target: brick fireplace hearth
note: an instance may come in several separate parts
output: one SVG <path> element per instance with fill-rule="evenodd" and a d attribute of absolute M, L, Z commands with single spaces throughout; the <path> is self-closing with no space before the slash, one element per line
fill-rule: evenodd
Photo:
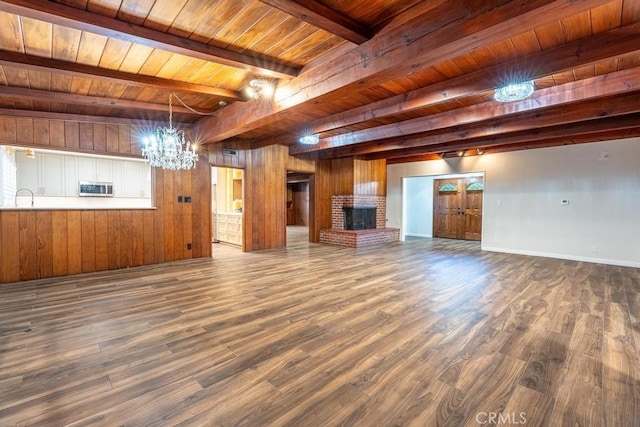
<path fill-rule="evenodd" d="M 383 243 L 397 241 L 399 240 L 399 229 L 391 228 L 386 228 L 386 198 L 379 196 L 351 195 L 334 195 L 332 198 L 332 229 L 324 229 L 320 231 L 320 242 L 322 243 L 352 247 L 357 247 Z M 344 223 L 344 207 L 349 208 L 358 208 L 376 207 L 376 228 L 360 230 L 345 230 Z"/>

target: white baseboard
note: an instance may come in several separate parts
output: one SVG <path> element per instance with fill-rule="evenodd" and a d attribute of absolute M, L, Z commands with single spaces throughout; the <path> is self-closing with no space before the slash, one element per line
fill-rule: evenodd
<path fill-rule="evenodd" d="M 412 233 L 405 233 L 405 236 L 416 237 L 428 238 L 432 238 L 432 235 L 428 234 Z"/>
<path fill-rule="evenodd" d="M 626 261 L 620 260 L 586 257 L 572 255 L 543 252 L 522 250 L 486 246 L 482 245 L 481 249 L 487 251 L 505 253 L 533 256 L 553 258 L 592 263 L 613 265 L 618 266 L 637 268 L 640 268 L 640 262 Z"/>

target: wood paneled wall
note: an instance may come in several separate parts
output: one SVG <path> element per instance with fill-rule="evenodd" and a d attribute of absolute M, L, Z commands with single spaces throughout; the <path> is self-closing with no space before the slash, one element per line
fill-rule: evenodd
<path fill-rule="evenodd" d="M 211 165 L 221 167 L 227 167 L 245 169 L 247 165 L 247 158 L 251 149 L 250 141 L 244 140 L 237 140 L 223 143 L 213 144 L 208 145 L 209 161 Z M 236 152 L 236 156 L 228 154 L 225 150 L 231 150 Z"/>
<path fill-rule="evenodd" d="M 315 222 L 310 228 L 311 240 L 315 242 L 319 241 L 320 229 L 330 229 L 332 224 L 331 195 L 347 195 L 351 194 L 366 195 L 386 196 L 386 160 L 365 161 L 353 158 L 339 158 L 341 159 L 323 160 L 317 161 L 314 185 L 310 187 L 315 190 L 314 198 L 316 205 L 312 212 Z"/>
<path fill-rule="evenodd" d="M 193 171 L 168 171 L 154 168 L 152 177 L 155 209 L 63 210 L 0 210 L 0 282 L 4 283 L 24 280 L 137 266 L 185 259 L 211 256 L 210 227 L 211 194 L 208 155 L 203 154 Z M 72 149 L 99 154 L 122 154 L 131 149 L 136 138 L 135 128 L 117 124 L 118 130 L 107 124 L 104 128 L 108 139 L 118 142 L 118 151 L 103 151 L 100 145 L 96 148 Z M 18 134 L 37 135 L 39 120 L 19 120 L 20 132 L 13 134 L 25 145 L 26 138 L 18 138 Z M 65 133 L 63 148 L 71 149 L 76 145 L 75 126 L 59 121 L 72 130 Z M 1 142 L 7 143 L 7 123 L 13 123 L 2 118 Z M 191 197 L 192 203 L 177 203 L 178 195 Z M 93 131 L 103 128 L 100 124 L 94 124 Z M 193 246 L 187 250 L 188 242 Z"/>
<path fill-rule="evenodd" d="M 386 196 L 386 160 L 374 160 L 368 161 L 364 160 L 354 159 L 354 163 L 353 167 L 354 173 L 354 181 L 353 194 L 363 195 Z"/>
<path fill-rule="evenodd" d="M 153 129 L 141 125 L 109 123 L 94 123 L 62 120 L 16 117 L 0 117 L 0 144 L 7 145 L 16 145 L 99 154 L 126 156 L 141 156 L 141 135 Z"/>
<path fill-rule="evenodd" d="M 245 172 L 244 229 L 244 247 L 246 251 L 251 251 L 272 248 L 286 247 L 286 169 L 288 153 L 287 147 L 280 145 L 272 145 L 267 147 L 252 149 L 247 159 L 247 167 Z"/>

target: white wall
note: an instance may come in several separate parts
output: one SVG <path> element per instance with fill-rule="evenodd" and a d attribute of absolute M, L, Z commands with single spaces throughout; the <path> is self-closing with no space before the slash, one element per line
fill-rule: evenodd
<path fill-rule="evenodd" d="M 404 180 L 405 196 L 404 206 L 405 216 L 403 231 L 403 236 L 432 237 L 433 223 L 433 177 L 411 177 Z"/>
<path fill-rule="evenodd" d="M 402 183 L 404 177 L 474 172 L 485 172 L 485 182 L 482 249 L 640 267 L 640 222 L 638 218 L 640 211 L 640 138 L 566 146 L 489 155 L 393 165 L 388 166 L 388 184 L 387 211 L 390 227 L 402 227 Z M 570 201 L 568 205 L 561 205 L 562 198 Z"/>

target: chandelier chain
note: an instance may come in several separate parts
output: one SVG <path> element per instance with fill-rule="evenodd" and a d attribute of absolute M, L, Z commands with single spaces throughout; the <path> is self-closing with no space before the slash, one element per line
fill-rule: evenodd
<path fill-rule="evenodd" d="M 201 115 L 204 116 L 211 116 L 217 114 L 217 111 L 209 112 L 205 112 L 199 111 L 187 105 L 177 94 L 173 93 L 171 94 L 186 108 L 195 114 Z"/>
<path fill-rule="evenodd" d="M 173 93 L 170 93 L 169 98 L 169 128 L 173 128 L 172 115 L 172 101 Z"/>

